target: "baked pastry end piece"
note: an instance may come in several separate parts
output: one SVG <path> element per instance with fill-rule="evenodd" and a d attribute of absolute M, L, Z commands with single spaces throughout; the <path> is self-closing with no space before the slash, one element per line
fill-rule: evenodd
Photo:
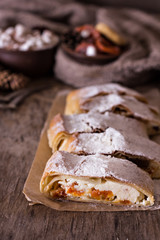
<path fill-rule="evenodd" d="M 134 90 L 127 88 L 115 83 L 109 83 L 105 84 L 86 87 L 71 91 L 68 95 L 66 101 L 65 114 L 69 115 L 72 114 L 77 114 L 87 112 L 82 106 L 86 101 L 90 101 L 91 99 L 99 96 L 103 96 L 111 94 L 115 94 L 123 96 L 131 96 L 141 102 L 145 102 L 146 103 L 147 101 L 143 95 L 139 93 Z"/>
<path fill-rule="evenodd" d="M 149 206 L 154 204 L 153 189 L 153 184 L 149 175 L 132 163 L 123 159 L 117 159 L 112 157 L 108 157 L 100 155 L 84 156 L 78 156 L 65 152 L 56 152 L 47 163 L 45 170 L 40 183 L 40 190 L 52 199 L 65 199 L 74 201 L 91 202 L 100 202 L 108 204 L 128 205 Z M 101 168 L 98 167 L 100 163 Z"/>

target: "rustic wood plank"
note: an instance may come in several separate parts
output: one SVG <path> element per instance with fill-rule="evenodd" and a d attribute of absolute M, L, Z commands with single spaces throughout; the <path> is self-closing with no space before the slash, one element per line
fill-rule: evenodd
<path fill-rule="evenodd" d="M 15 111 L 8 110 L 6 111 L 0 111 L 0 170 L 1 168 L 0 179 L 1 186 L 0 203 L 1 212 L 0 221 L 0 239 L 4 240 L 8 239 L 25 240 L 57 239 L 58 240 L 82 239 L 86 240 L 91 239 L 99 240 L 103 239 L 112 240 L 133 240 L 137 239 L 154 240 L 160 239 L 160 211 L 122 212 L 87 212 L 58 212 L 41 205 L 29 206 L 22 192 L 23 186 L 32 163 L 39 139 L 40 133 L 47 115 L 51 102 L 57 91 L 63 88 L 62 84 L 56 83 L 53 88 L 34 95 L 30 97 Z"/>

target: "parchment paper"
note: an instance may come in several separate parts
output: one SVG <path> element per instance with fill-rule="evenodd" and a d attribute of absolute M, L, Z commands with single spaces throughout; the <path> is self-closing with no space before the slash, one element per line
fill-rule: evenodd
<path fill-rule="evenodd" d="M 65 200 L 61 201 L 51 200 L 42 194 L 39 189 L 39 185 L 41 177 L 47 161 L 51 155 L 51 150 L 48 145 L 47 131 L 51 118 L 58 113 L 63 113 L 64 111 L 65 101 L 68 91 L 63 91 L 58 94 L 53 103 L 47 119 L 44 126 L 43 131 L 42 129 L 39 145 L 32 165 L 27 179 L 24 186 L 23 192 L 27 200 L 32 204 L 42 204 L 57 210 L 66 211 L 124 211 L 130 211 L 151 210 L 155 210 L 160 209 L 160 180 L 154 180 L 155 196 L 155 203 L 153 206 L 149 207 L 122 206 L 117 206 L 104 204 L 86 203 L 74 202 Z M 160 93 L 158 89 L 153 89 L 146 95 L 150 98 L 152 103 L 155 103 L 156 100 L 160 102 Z"/>

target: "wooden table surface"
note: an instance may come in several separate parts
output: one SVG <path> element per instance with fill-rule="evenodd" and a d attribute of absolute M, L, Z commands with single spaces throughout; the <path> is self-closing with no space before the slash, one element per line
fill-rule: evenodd
<path fill-rule="evenodd" d="M 17 110 L 0 110 L 0 167 L 1 171 L 0 176 L 0 187 L 1 185 L 0 204 L 1 213 L 0 220 L 0 239 L 5 240 L 11 239 L 22 240 L 35 240 L 46 239 L 69 240 L 74 239 L 81 240 L 85 239 L 98 240 L 104 239 L 111 240 L 160 240 L 160 211 L 122 212 L 61 212 L 53 210 L 44 206 L 39 205 L 29 206 L 27 201 L 22 193 L 23 186 L 26 179 L 33 160 L 36 149 L 39 141 L 40 133 L 46 118 L 53 99 L 56 93 L 60 90 L 65 88 L 65 86 L 56 82 L 53 88 L 34 94 L 26 99 Z"/>

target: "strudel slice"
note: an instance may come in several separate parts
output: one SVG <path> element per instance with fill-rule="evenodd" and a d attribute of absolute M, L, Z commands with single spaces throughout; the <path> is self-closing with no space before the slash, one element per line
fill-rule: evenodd
<path fill-rule="evenodd" d="M 123 159 L 119 159 L 109 156 L 98 155 L 82 156 L 73 155 L 66 152 L 55 152 L 47 162 L 40 184 L 40 191 L 52 199 L 65 199 L 74 201 L 89 202 L 102 202 L 107 204 L 132 205 L 136 205 L 149 206 L 154 204 L 153 189 L 153 184 L 151 179 L 148 174 L 129 161 Z"/>
<path fill-rule="evenodd" d="M 157 108 L 154 107 L 142 102 L 131 96 L 122 96 L 115 94 L 108 94 L 110 95 L 101 96 L 97 96 L 93 98 L 87 100 L 81 100 L 81 104 L 79 106 L 79 110 L 77 107 L 77 112 L 82 113 L 91 111 L 94 112 L 104 113 L 107 111 L 126 116 L 126 117 L 130 117 L 138 119 L 145 122 L 147 126 L 149 135 L 159 134 L 160 130 L 160 114 Z"/>
<path fill-rule="evenodd" d="M 105 132 L 101 133 L 82 133 L 72 134 L 58 145 L 56 150 L 67 151 L 76 154 L 95 154 L 97 153 L 106 155 L 110 155 L 122 158 L 126 158 L 136 163 L 140 167 L 149 173 L 154 178 L 160 178 L 160 145 L 146 138 L 130 134 L 126 132 L 118 131 L 110 127 Z"/>
<path fill-rule="evenodd" d="M 76 90 L 71 91 L 68 95 L 67 98 L 65 113 L 66 114 L 72 114 L 79 113 L 84 110 L 82 109 L 81 108 L 81 104 L 85 101 L 87 101 L 95 97 L 99 96 L 103 96 L 111 94 L 124 95 L 131 96 L 137 99 L 142 102 L 147 102 L 147 101 L 143 95 L 131 89 L 121 86 L 122 85 L 111 83 L 113 84 L 108 84 L 98 85 L 87 87 Z"/>
<path fill-rule="evenodd" d="M 109 127 L 111 127 L 119 131 L 125 131 L 129 134 L 133 134 L 134 135 L 148 137 L 145 125 L 141 122 L 137 120 L 131 118 L 127 118 L 123 116 L 109 112 L 104 113 L 106 114 L 101 114 L 97 112 L 93 113 L 89 112 L 90 113 L 82 114 L 64 115 L 58 114 L 52 119 L 48 132 L 48 134 L 49 146 L 53 149 L 53 153 L 56 149 L 57 151 L 57 146 L 59 145 L 70 135 L 77 132 L 80 133 L 89 132 L 87 133 L 98 132 L 103 132 Z"/>

